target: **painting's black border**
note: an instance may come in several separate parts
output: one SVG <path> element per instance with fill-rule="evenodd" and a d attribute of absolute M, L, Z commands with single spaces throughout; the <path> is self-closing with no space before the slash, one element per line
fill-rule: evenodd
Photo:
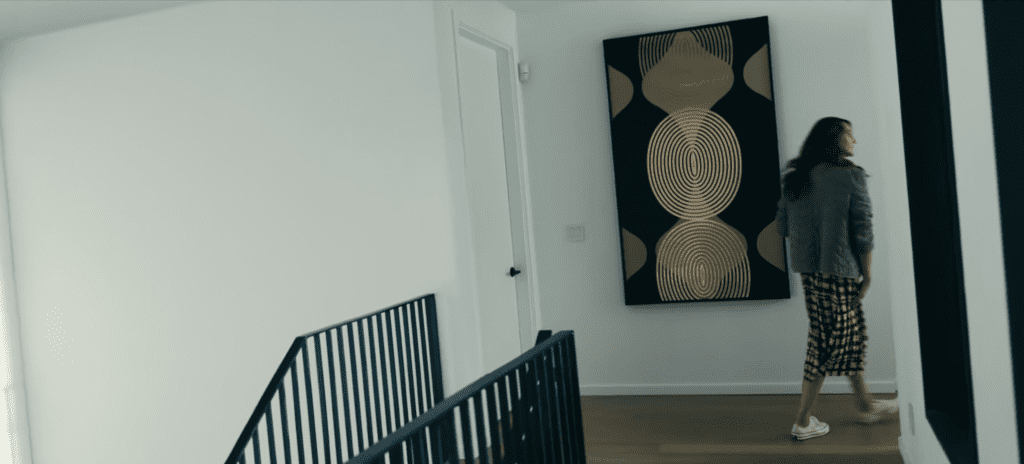
<path fill-rule="evenodd" d="M 768 16 L 763 15 L 761 16 L 736 19 L 715 23 L 669 30 L 660 31 L 643 34 L 633 34 L 626 36 L 614 37 L 606 39 L 602 42 L 605 42 L 629 38 L 639 38 L 679 32 L 699 29 L 712 28 L 722 26 L 741 21 L 745 21 L 757 19 L 768 19 Z"/>
<path fill-rule="evenodd" d="M 1001 228 L 1013 382 L 1015 394 L 1018 454 L 1020 454 L 1020 444 L 1024 437 L 1024 410 L 1020 407 L 1024 394 L 1024 320 L 1020 312 L 1024 296 L 1019 283 L 1024 282 L 1024 269 L 1019 265 L 1024 259 L 1024 246 L 1016 232 L 1024 219 L 1021 208 L 1024 204 L 1021 174 L 1024 170 L 1021 149 L 1024 144 L 1024 119 L 1020 110 L 1024 107 L 1024 95 L 1020 83 L 1020 77 L 1024 71 L 1024 38 L 1019 31 L 1024 19 L 1024 2 L 984 1 L 983 6 L 992 115 L 992 119 Z"/>
<path fill-rule="evenodd" d="M 603 48 L 607 42 L 621 39 L 654 36 L 671 33 L 723 26 L 742 21 L 759 20 L 764 20 L 766 24 L 768 37 L 766 42 L 768 59 L 769 81 L 772 102 L 776 116 L 773 121 L 775 125 L 776 143 L 778 142 L 778 109 L 775 105 L 776 96 L 774 82 L 771 39 L 771 23 L 768 15 L 736 19 L 715 23 L 644 34 L 636 34 L 610 38 L 602 40 Z M 625 257 L 625 239 L 621 223 L 618 231 L 620 238 L 620 257 L 623 287 L 622 297 L 624 306 L 638 307 L 659 305 L 716 301 L 750 301 L 750 298 L 722 298 L 710 300 L 664 301 L 653 303 L 629 303 L 626 299 L 625 285 L 627 280 L 627 269 Z M 604 67 L 606 78 L 606 92 L 608 103 L 609 129 L 614 118 L 611 97 L 612 93 L 610 72 L 606 61 Z M 789 263 L 787 259 L 788 253 L 787 242 L 783 236 L 782 241 L 783 272 L 786 276 L 789 287 L 789 298 L 792 298 L 792 282 L 789 278 L 790 274 Z M 619 218 L 620 201 L 616 193 L 616 217 Z M 777 200 L 782 198 L 782 188 L 780 180 Z M 779 159 L 781 173 L 781 149 L 777 155 Z M 615 174 L 613 168 L 613 184 Z"/>

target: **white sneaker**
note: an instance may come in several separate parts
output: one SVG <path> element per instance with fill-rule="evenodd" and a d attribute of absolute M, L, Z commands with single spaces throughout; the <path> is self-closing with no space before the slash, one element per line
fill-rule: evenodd
<path fill-rule="evenodd" d="M 862 423 L 871 424 L 877 422 L 885 415 L 890 414 L 898 414 L 898 403 L 896 399 L 890 400 L 873 400 L 871 410 L 864 412 L 859 412 L 860 419 Z"/>
<path fill-rule="evenodd" d="M 821 422 L 815 417 L 812 415 L 809 419 L 809 425 L 806 427 L 800 427 L 796 424 L 793 425 L 791 432 L 793 437 L 799 440 L 804 440 L 824 435 L 829 432 L 829 428 L 828 424 Z"/>

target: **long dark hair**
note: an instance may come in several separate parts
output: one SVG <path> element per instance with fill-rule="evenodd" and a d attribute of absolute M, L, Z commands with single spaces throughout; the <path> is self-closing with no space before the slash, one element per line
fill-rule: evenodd
<path fill-rule="evenodd" d="M 810 176 L 810 172 L 816 165 L 823 164 L 838 167 L 845 167 L 863 169 L 843 157 L 847 153 L 840 145 L 840 138 L 844 131 L 843 123 L 853 125 L 847 120 L 835 117 L 825 117 L 818 121 L 810 132 L 802 146 L 798 157 L 789 161 L 785 169 L 795 169 L 784 176 L 783 189 L 786 196 L 790 201 L 795 201 L 812 189 L 813 181 Z"/>

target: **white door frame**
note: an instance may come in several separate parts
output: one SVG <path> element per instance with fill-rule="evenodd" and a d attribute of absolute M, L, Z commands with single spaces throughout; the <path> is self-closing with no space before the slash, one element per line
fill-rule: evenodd
<path fill-rule="evenodd" d="M 534 299 L 536 295 L 535 255 L 533 251 L 527 182 L 526 162 L 523 147 L 523 137 L 520 119 L 519 100 L 514 51 L 512 47 L 468 24 L 459 17 L 457 8 L 453 8 L 454 39 L 457 43 L 460 36 L 472 40 L 495 50 L 499 57 L 498 79 L 505 139 L 506 167 L 506 177 L 509 193 L 509 203 L 514 265 L 524 274 L 516 283 L 521 352 L 525 352 L 534 346 L 536 334 L 536 305 Z M 515 159 L 509 160 L 509 153 L 515 153 Z M 461 119 L 461 106 L 458 113 Z"/>

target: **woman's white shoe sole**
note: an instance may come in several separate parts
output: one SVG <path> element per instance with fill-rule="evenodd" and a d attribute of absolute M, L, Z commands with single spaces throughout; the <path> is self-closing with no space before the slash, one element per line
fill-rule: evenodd
<path fill-rule="evenodd" d="M 796 440 L 804 440 L 825 435 L 829 432 L 829 428 L 827 424 L 820 421 L 812 417 L 812 421 L 807 428 L 803 428 L 795 427 L 791 434 Z"/>
<path fill-rule="evenodd" d="M 860 422 L 867 424 L 872 424 L 882 419 L 884 415 L 891 414 L 898 414 L 898 405 L 897 400 L 893 399 L 893 400 L 873 400 L 871 411 L 864 413 L 860 413 Z"/>

